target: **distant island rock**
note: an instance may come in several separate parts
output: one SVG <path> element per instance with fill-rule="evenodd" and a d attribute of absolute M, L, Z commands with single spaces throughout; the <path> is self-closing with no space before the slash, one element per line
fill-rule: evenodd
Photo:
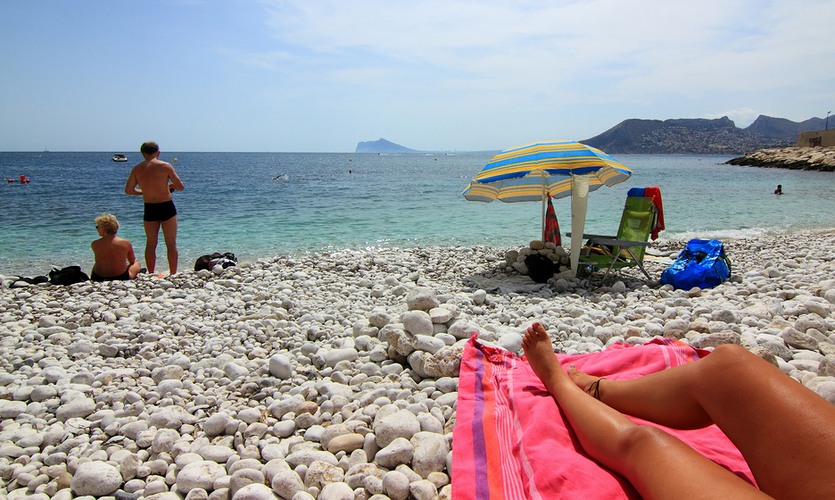
<path fill-rule="evenodd" d="M 737 128 L 735 123 L 727 117 L 715 119 L 680 119 L 658 120 L 628 119 L 599 135 L 579 142 L 601 149 L 609 154 L 714 154 L 735 155 L 766 148 L 784 147 L 797 144 L 798 133 L 824 129 L 824 119 L 814 118 L 798 123 L 782 118 L 776 118 L 760 115 L 752 124 L 744 129 Z"/>
<path fill-rule="evenodd" d="M 356 148 L 356 153 L 420 153 L 420 151 L 413 150 L 391 142 L 382 138 L 378 139 L 380 140 L 375 141 L 359 142 Z"/>
<path fill-rule="evenodd" d="M 779 168 L 835 172 L 835 147 L 787 147 L 758 150 L 727 161 L 726 164 L 752 166 L 771 168 Z"/>

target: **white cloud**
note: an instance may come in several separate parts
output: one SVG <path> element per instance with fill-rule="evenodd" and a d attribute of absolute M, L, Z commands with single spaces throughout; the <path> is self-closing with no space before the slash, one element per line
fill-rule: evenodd
<path fill-rule="evenodd" d="M 587 79 L 601 79 L 604 91 L 612 100 L 643 99 L 642 93 L 660 92 L 677 95 L 718 91 L 752 91 L 800 84 L 807 79 L 832 79 L 835 71 L 823 63 L 808 67 L 803 54 L 822 62 L 835 56 L 825 19 L 835 18 L 835 2 L 822 2 L 799 9 L 777 2 L 724 1 L 716 0 L 688 3 L 649 0 L 639 1 L 595 0 L 580 2 L 460 2 L 438 1 L 395 2 L 370 0 L 357 2 L 275 2 L 269 23 L 279 41 L 311 51 L 307 64 L 318 65 L 333 58 L 372 53 L 376 58 L 362 59 L 359 71 L 377 64 L 430 69 L 457 81 L 472 81 L 475 87 L 489 86 L 499 92 L 510 89 L 520 92 L 569 87 Z M 774 71 L 775 66 L 788 67 L 793 71 Z M 596 86 L 594 96 L 600 98 L 600 87 Z"/>

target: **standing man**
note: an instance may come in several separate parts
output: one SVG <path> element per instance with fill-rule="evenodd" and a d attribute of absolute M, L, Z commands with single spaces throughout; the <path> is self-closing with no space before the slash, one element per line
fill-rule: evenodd
<path fill-rule="evenodd" d="M 125 187 L 125 193 L 129 195 L 142 195 L 144 203 L 144 227 L 146 236 L 145 260 L 149 274 L 154 274 L 159 230 L 162 228 L 166 248 L 170 274 L 177 273 L 178 253 L 176 242 L 177 224 L 176 209 L 173 203 L 171 194 L 174 190 L 182 191 L 184 186 L 171 164 L 158 159 L 160 153 L 158 145 L 153 142 L 145 142 L 140 148 L 144 161 L 133 167 Z"/>

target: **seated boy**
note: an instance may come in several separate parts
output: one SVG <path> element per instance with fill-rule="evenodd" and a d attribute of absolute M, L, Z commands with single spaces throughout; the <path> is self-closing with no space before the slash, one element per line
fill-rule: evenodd
<path fill-rule="evenodd" d="M 103 214 L 95 219 L 97 231 L 101 238 L 92 242 L 91 247 L 95 256 L 95 261 L 90 277 L 94 281 L 103 281 L 135 279 L 140 270 L 141 264 L 136 261 L 132 244 L 127 240 L 116 236 L 119 226 L 118 222 L 115 216 L 111 214 Z"/>

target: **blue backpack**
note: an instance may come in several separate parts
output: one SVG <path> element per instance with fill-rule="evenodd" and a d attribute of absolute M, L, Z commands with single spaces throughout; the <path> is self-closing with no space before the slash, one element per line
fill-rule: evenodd
<path fill-rule="evenodd" d="M 728 279 L 731 273 L 731 263 L 724 251 L 723 243 L 717 240 L 700 240 L 694 239 L 689 241 L 686 247 L 680 254 L 676 261 L 667 269 L 663 272 L 660 280 L 660 284 L 669 284 L 678 289 L 690 289 L 694 287 L 705 288 L 713 287 Z"/>

